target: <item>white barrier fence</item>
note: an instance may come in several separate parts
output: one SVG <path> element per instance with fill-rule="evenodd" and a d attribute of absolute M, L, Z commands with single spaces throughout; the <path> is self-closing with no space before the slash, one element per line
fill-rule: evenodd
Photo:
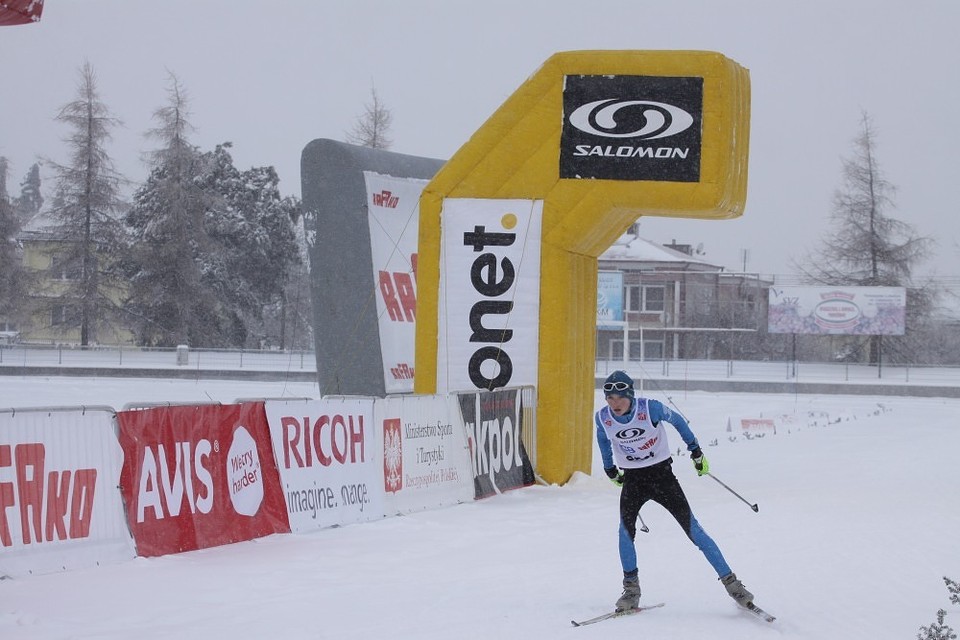
<path fill-rule="evenodd" d="M 173 405 L 115 411 L 109 407 L 76 407 L 0 410 L 0 577 L 16 577 L 208 547 L 274 533 L 303 532 L 462 503 L 532 483 L 535 472 L 523 443 L 536 441 L 532 388 L 439 396 L 396 396 L 383 399 L 332 397 L 319 399 L 246 401 L 227 405 Z"/>

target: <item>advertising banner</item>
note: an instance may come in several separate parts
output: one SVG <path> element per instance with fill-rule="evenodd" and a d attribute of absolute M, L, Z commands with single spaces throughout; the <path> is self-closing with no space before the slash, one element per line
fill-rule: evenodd
<path fill-rule="evenodd" d="M 599 271 L 598 276 L 597 313 L 597 329 L 623 329 L 619 324 L 608 325 L 604 322 L 611 321 L 619 323 L 624 320 L 623 297 L 623 272 L 617 271 Z"/>
<path fill-rule="evenodd" d="M 417 253 L 420 195 L 428 180 L 400 178 L 364 171 L 366 190 L 373 273 L 377 289 L 376 300 L 386 393 L 412 393 L 414 373 L 416 292 Z"/>
<path fill-rule="evenodd" d="M 265 406 L 270 433 L 291 529 L 295 532 L 307 532 L 327 527 L 380 519 L 384 516 L 382 435 L 377 432 L 373 416 L 373 398 L 329 398 L 309 401 L 268 401 Z"/>
<path fill-rule="evenodd" d="M 124 455 L 116 439 L 113 410 L 78 409 L 63 411 L 0 411 L 0 578 L 20 576 L 93 566 L 132 559 L 135 555 L 134 543 L 126 524 L 121 492 L 117 489 Z"/>
<path fill-rule="evenodd" d="M 454 397 L 459 407 L 472 457 L 476 499 L 488 497 L 509 490 L 532 484 L 534 480 L 533 468 L 523 444 L 523 410 L 520 391 L 516 389 L 460 394 Z"/>
<path fill-rule="evenodd" d="M 770 287 L 769 292 L 768 333 L 779 333 L 837 335 L 901 335 L 905 334 L 906 314 L 906 289 L 898 287 L 815 287 L 792 286 L 788 287 Z"/>
<path fill-rule="evenodd" d="M 154 556 L 227 544 L 290 530 L 270 443 L 263 402 L 229 405 L 177 406 L 118 412 L 120 442 L 125 458 L 120 483 L 127 505 L 127 516 L 140 556 Z"/>
<path fill-rule="evenodd" d="M 441 221 L 441 250 L 437 385 L 439 393 L 477 389 L 491 390 L 507 386 L 536 385 L 539 337 L 540 250 L 543 201 L 536 200 L 449 199 L 444 200 Z"/>
<path fill-rule="evenodd" d="M 376 400 L 374 414 L 378 425 L 382 425 L 383 443 L 383 473 L 386 513 L 391 515 L 456 504 L 473 500 L 475 494 L 470 454 L 463 425 L 458 415 L 452 420 L 448 398 L 441 396 L 407 396 Z"/>
<path fill-rule="evenodd" d="M 563 122 L 560 147 L 560 178 L 686 182 L 698 182 L 700 177 L 703 107 L 703 78 L 629 75 L 568 75 L 564 77 L 563 98 Z"/>

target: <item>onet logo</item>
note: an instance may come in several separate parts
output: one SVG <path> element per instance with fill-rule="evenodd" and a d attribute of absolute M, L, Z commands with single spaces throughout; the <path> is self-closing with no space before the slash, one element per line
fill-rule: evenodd
<path fill-rule="evenodd" d="M 672 136 L 683 132 L 693 124 L 693 116 L 684 110 L 669 104 L 651 101 L 618 99 L 612 98 L 590 102 L 579 107 L 570 114 L 569 123 L 580 131 L 593 135 L 610 138 L 635 138 L 650 140 Z M 625 108 L 641 108 L 642 126 L 638 129 L 619 131 L 616 118 L 618 111 Z"/>

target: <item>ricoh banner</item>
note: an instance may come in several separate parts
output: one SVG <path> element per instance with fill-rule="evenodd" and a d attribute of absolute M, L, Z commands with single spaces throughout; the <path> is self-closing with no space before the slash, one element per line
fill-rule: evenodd
<path fill-rule="evenodd" d="M 462 394 L 456 396 L 472 457 L 476 498 L 481 499 L 509 490 L 532 484 L 534 480 L 533 467 L 523 444 L 523 410 L 520 391 L 515 388 L 496 391 Z"/>
<path fill-rule="evenodd" d="M 838 335 L 901 335 L 905 334 L 906 312 L 906 289 L 899 287 L 770 287 L 769 292 L 768 333 L 779 333 Z"/>
<path fill-rule="evenodd" d="M 21 576 L 94 566 L 131 559 L 137 554 L 125 520 L 123 501 L 118 486 L 124 454 L 116 440 L 113 411 L 108 409 L 77 408 L 69 410 L 29 410 L 0 412 L 0 578 Z"/>
<path fill-rule="evenodd" d="M 458 413 L 451 412 L 449 398 L 442 396 L 397 396 L 375 401 L 374 413 L 377 423 L 382 427 L 383 449 L 383 490 L 385 494 L 386 515 L 400 514 L 472 501 L 475 493 L 472 478 L 471 459 L 463 424 Z"/>
<path fill-rule="evenodd" d="M 536 385 L 539 335 L 540 253 L 543 204 L 542 200 L 449 199 L 444 199 L 441 217 L 441 240 L 437 382 L 439 393 L 477 389 L 491 390 L 508 386 Z"/>
<path fill-rule="evenodd" d="M 375 427 L 373 398 L 343 399 L 332 398 L 312 401 L 266 401 L 265 408 L 291 530 L 295 532 L 308 532 L 327 527 L 379 519 L 383 517 L 382 442 Z"/>
<path fill-rule="evenodd" d="M 126 457 L 119 482 L 127 505 L 127 516 L 140 556 L 154 556 L 221 545 L 290 531 L 268 434 L 262 402 L 229 405 L 179 406 L 119 412 L 119 440 Z"/>
<path fill-rule="evenodd" d="M 368 218 L 374 279 L 377 289 L 375 296 L 386 393 L 412 393 L 414 373 L 416 293 L 417 251 L 420 195 L 427 180 L 400 178 L 365 171 L 364 176 L 367 194 Z"/>

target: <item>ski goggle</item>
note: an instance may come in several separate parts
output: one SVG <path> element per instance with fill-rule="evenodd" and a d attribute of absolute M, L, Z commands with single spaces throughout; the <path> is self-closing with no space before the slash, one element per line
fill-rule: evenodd
<path fill-rule="evenodd" d="M 603 385 L 603 389 L 605 392 L 620 391 L 624 391 L 632 387 L 627 383 L 621 381 L 619 382 L 608 382 Z"/>

